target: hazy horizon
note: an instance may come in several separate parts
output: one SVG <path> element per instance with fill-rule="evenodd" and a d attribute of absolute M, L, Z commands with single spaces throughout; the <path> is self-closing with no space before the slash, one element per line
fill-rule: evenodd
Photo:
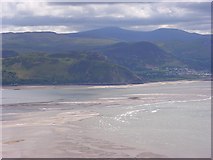
<path fill-rule="evenodd" d="M 158 28 L 151 30 L 137 30 L 122 28 L 123 27 L 108 26 L 109 27 L 96 28 L 88 30 L 81 31 L 71 32 L 57 32 L 49 30 L 45 31 L 19 31 L 15 32 L 11 31 L 5 32 L 1 32 L 1 34 L 10 33 L 49 33 L 64 34 L 71 34 L 84 32 L 96 30 L 111 28 L 115 28 L 128 31 L 143 32 L 150 32 L 162 29 L 174 30 L 178 30 L 190 33 L 193 33 L 203 35 L 211 35 L 211 33 L 205 33 L 207 34 L 194 32 L 193 31 L 189 31 L 181 29 L 175 28 Z"/>

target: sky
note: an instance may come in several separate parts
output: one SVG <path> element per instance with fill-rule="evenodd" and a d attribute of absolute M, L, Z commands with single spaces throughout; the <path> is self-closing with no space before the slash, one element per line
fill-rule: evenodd
<path fill-rule="evenodd" d="M 174 28 L 181 29 L 186 31 L 207 34 L 211 33 L 211 5 L 210 1 L 206 0 L 199 1 L 193 0 L 193 2 L 188 1 L 186 2 L 182 1 L 174 2 L 155 2 L 155 0 L 151 2 L 147 1 L 142 3 L 125 3 L 129 0 L 123 0 L 122 3 L 117 0 L 117 3 L 111 3 L 110 0 L 106 0 L 104 3 L 98 0 L 96 3 L 86 0 L 75 2 L 70 2 L 44 1 L 34 1 L 30 0 L 20 1 L 7 0 L 7 1 L 2 2 L 2 12 L 1 16 L 2 22 L 2 32 L 17 32 L 40 31 L 50 31 L 60 33 L 72 33 L 106 27 L 119 27 L 125 29 L 143 31 L 148 31 L 160 28 Z"/>

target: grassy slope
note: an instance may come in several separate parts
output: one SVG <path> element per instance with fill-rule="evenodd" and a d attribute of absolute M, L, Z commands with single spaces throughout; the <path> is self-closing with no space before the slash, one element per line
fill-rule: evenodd
<path fill-rule="evenodd" d="M 3 58 L 3 84 L 12 84 L 16 83 L 21 84 L 67 84 L 71 83 L 80 84 L 112 84 L 135 83 L 142 82 L 139 78 L 127 69 L 111 63 L 103 56 L 97 53 L 93 54 L 86 54 L 82 53 L 76 56 L 77 55 L 59 55 L 37 54 L 26 54 L 8 58 Z"/>

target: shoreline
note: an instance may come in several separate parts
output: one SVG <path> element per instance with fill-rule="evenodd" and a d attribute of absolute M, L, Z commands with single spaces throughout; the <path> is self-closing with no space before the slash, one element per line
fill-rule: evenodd
<path fill-rule="evenodd" d="M 29 89 L 36 88 L 34 89 L 41 88 L 49 88 L 66 87 L 85 86 L 91 88 L 114 88 L 119 87 L 117 88 L 124 87 L 138 86 L 145 85 L 143 86 L 154 84 L 152 85 L 163 84 L 169 84 L 185 82 L 196 82 L 205 81 L 212 82 L 212 80 L 204 80 L 201 79 L 197 80 L 179 80 L 163 81 L 149 82 L 141 83 L 137 83 L 119 84 L 86 84 L 67 84 L 47 85 L 28 85 L 15 85 L 17 86 L 9 85 L 1 85 L 1 89 L 12 89 L 16 90 L 23 89 Z"/>

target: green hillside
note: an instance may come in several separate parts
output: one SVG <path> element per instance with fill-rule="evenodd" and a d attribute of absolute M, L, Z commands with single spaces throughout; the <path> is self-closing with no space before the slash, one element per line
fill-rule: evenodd
<path fill-rule="evenodd" d="M 174 56 L 180 61 L 181 61 L 186 64 L 191 68 L 195 69 L 196 70 L 206 70 L 210 71 L 211 69 L 211 37 L 204 37 L 195 40 L 187 41 L 172 41 L 156 42 L 157 45 L 169 53 Z"/>
<path fill-rule="evenodd" d="M 2 74 L 3 72 L 3 84 L 115 84 L 138 83 L 142 83 L 142 80 L 134 74 L 125 68 L 111 63 L 103 55 L 96 53 L 74 53 L 73 55 L 59 54 L 52 55 L 46 54 L 24 54 L 11 57 L 3 59 Z"/>
<path fill-rule="evenodd" d="M 180 76 L 171 74 L 168 75 L 168 70 L 165 68 L 169 68 L 168 67 L 173 70 L 179 68 L 184 68 L 188 66 L 177 59 L 173 55 L 166 52 L 157 46 L 149 42 L 136 42 L 134 43 L 118 43 L 105 48 L 106 49 L 102 49 L 104 54 L 105 55 L 113 62 L 120 65 L 124 66 L 128 68 L 132 71 L 139 76 L 144 78 L 144 80 L 149 81 L 164 79 L 168 80 L 172 78 L 180 78 Z"/>

